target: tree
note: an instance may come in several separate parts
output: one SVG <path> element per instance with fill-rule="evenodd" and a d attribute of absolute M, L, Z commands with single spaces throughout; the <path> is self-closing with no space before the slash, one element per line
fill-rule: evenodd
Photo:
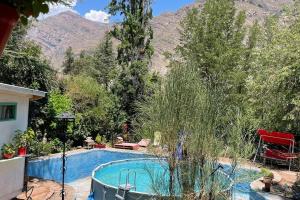
<path fill-rule="evenodd" d="M 62 66 L 64 74 L 71 74 L 73 72 L 74 68 L 74 59 L 75 61 L 74 54 L 72 48 L 73 47 L 68 47 L 68 48 L 65 53 L 65 58 L 63 59 L 65 59 Z"/>
<path fill-rule="evenodd" d="M 79 57 L 77 57 L 74 61 L 74 67 L 71 74 L 74 75 L 85 74 L 89 76 L 94 76 L 94 75 L 96 72 L 93 65 L 94 60 L 93 56 L 89 53 L 83 50 L 83 51 L 80 52 Z"/>
<path fill-rule="evenodd" d="M 209 84 L 214 84 L 215 86 L 227 88 L 226 93 L 229 94 L 226 100 L 237 105 L 241 104 L 243 100 L 241 95 L 245 94 L 245 80 L 248 75 L 247 67 L 248 69 L 249 67 L 248 63 L 252 60 L 251 53 L 254 47 L 255 49 L 256 32 L 254 27 L 248 37 L 246 36 L 245 19 L 246 17 L 244 12 L 236 12 L 235 4 L 233 0 L 207 0 L 202 10 L 196 8 L 189 12 L 187 16 L 182 23 L 183 28 L 182 35 L 182 44 L 177 48 L 181 57 L 188 64 L 195 66 L 199 69 L 199 77 L 204 80 Z"/>
<path fill-rule="evenodd" d="M 236 167 L 239 159 L 246 158 L 252 153 L 252 146 L 251 141 L 247 140 L 248 133 L 243 131 L 244 126 L 241 114 L 238 107 L 232 106 L 231 111 L 223 112 L 219 112 L 224 108 L 223 100 L 226 96 L 221 87 L 217 88 L 212 85 L 209 85 L 198 77 L 198 67 L 184 64 L 173 64 L 170 73 L 162 85 L 158 92 L 144 102 L 140 104 L 141 114 L 138 119 L 139 125 L 137 131 L 142 134 L 146 138 L 155 138 L 155 133 L 159 133 L 161 138 L 160 145 L 164 147 L 163 154 L 153 152 L 168 163 L 168 171 L 167 175 L 161 175 L 157 177 L 152 177 L 152 189 L 159 195 L 166 195 L 171 197 L 167 199 L 196 199 L 203 200 L 226 199 L 226 194 L 224 186 L 226 179 L 223 174 L 216 170 L 218 165 L 218 160 L 221 155 L 226 155 L 232 158 L 232 170 L 227 173 L 234 173 Z M 231 120 L 224 121 L 224 117 Z"/>
<path fill-rule="evenodd" d="M 96 134 L 109 135 L 113 132 L 115 127 L 113 114 L 116 107 L 114 99 L 114 96 L 107 92 L 104 86 L 100 85 L 94 78 L 83 75 L 69 77 L 66 81 L 66 94 L 72 101 L 74 106 L 74 110 L 76 114 L 76 124 L 77 128 L 73 137 L 76 142 L 82 142 L 85 136 L 91 136 L 96 137 Z"/>
<path fill-rule="evenodd" d="M 27 41 L 25 38 L 27 31 L 28 27 L 18 24 L 14 30 L 10 39 L 3 54 L 0 59 L 0 65 L 1 69 L 0 74 L 0 81 L 6 83 L 45 91 L 49 91 L 55 84 L 54 78 L 55 74 L 53 70 L 51 69 L 49 61 L 45 59 L 41 51 L 40 47 L 31 41 Z"/>
<path fill-rule="evenodd" d="M 93 56 L 94 60 L 93 65 L 94 63 L 95 76 L 97 80 L 100 84 L 103 84 L 108 90 L 108 88 L 111 83 L 111 82 L 115 77 L 117 72 L 116 71 L 116 67 L 117 65 L 115 57 L 113 50 L 113 44 L 112 46 L 111 36 L 108 34 L 106 34 L 103 42 L 100 43 L 96 49 Z"/>
<path fill-rule="evenodd" d="M 260 56 L 256 56 L 251 69 L 251 74 L 247 80 L 248 111 L 252 116 L 258 127 L 262 127 L 266 129 L 280 131 L 289 131 L 295 133 L 299 133 L 299 123 L 300 117 L 299 113 L 300 107 L 300 95 L 299 91 L 300 85 L 300 69 L 299 56 L 298 52 L 300 51 L 300 34 L 299 30 L 300 22 L 300 17 L 296 15 L 288 15 L 287 19 L 293 19 L 284 25 L 281 23 L 277 17 L 272 17 L 267 20 L 262 29 L 262 33 L 259 38 L 259 47 L 255 50 L 254 54 Z"/>
<path fill-rule="evenodd" d="M 110 15 L 115 15 L 119 14 L 123 17 L 123 21 L 120 24 L 116 25 L 111 33 L 113 37 L 120 41 L 118 48 L 117 60 L 121 67 L 121 72 L 119 73 L 118 80 L 113 91 L 120 97 L 121 105 L 121 109 L 127 113 L 129 125 L 137 113 L 135 105 L 136 101 L 143 100 L 147 92 L 145 81 L 149 72 L 149 67 L 150 59 L 153 54 L 153 50 L 151 43 L 153 36 L 153 32 L 149 22 L 152 16 L 151 0 L 112 0 L 108 6 Z"/>

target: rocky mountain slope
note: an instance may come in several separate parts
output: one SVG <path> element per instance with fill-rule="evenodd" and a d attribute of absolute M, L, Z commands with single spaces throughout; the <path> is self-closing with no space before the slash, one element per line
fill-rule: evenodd
<path fill-rule="evenodd" d="M 65 12 L 60 14 L 35 23 L 28 33 L 28 38 L 33 40 L 40 44 L 44 53 L 51 61 L 56 70 L 60 71 L 62 61 L 63 61 L 65 50 L 70 46 L 73 48 L 74 52 L 78 54 L 81 50 L 92 50 L 103 39 L 105 32 L 109 31 L 112 25 L 96 23 L 88 20 L 72 12 Z M 193 7 L 201 8 L 205 0 L 201 0 L 196 3 L 185 7 L 175 12 L 169 12 L 153 18 L 152 23 L 154 34 L 154 38 L 153 45 L 155 49 L 155 55 L 153 56 L 152 63 L 153 69 L 163 74 L 166 72 L 166 66 L 168 62 L 162 54 L 167 51 L 171 52 L 180 42 L 180 22 L 185 16 L 187 11 Z M 235 2 L 238 10 L 246 10 L 247 22 L 249 24 L 256 20 L 262 21 L 267 16 L 273 14 L 280 14 L 284 6 L 292 4 L 292 0 L 240 0 Z"/>

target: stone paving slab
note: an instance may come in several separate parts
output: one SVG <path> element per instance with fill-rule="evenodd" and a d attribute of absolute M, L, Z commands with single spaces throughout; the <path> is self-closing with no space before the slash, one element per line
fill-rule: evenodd
<path fill-rule="evenodd" d="M 67 184 L 70 186 L 74 189 L 74 199 L 77 200 L 86 200 L 89 194 L 90 194 L 91 184 L 91 177 L 87 177 L 87 178 L 80 179 L 76 181 Z"/>

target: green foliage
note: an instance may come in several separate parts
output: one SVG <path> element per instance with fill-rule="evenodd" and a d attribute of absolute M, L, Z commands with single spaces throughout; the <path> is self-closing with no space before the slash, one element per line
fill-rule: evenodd
<path fill-rule="evenodd" d="M 104 39 L 104 41 L 99 44 L 94 53 L 93 57 L 93 61 L 95 73 L 94 75 L 97 81 L 101 84 L 102 84 L 108 89 L 110 84 L 112 84 L 112 80 L 114 80 L 117 74 L 117 65 L 113 49 L 111 38 L 111 36 L 107 34 Z"/>
<path fill-rule="evenodd" d="M 3 3 L 15 8 L 19 14 L 21 18 L 21 22 L 24 24 L 27 24 L 28 20 L 28 18 L 32 17 L 36 18 L 41 14 L 45 14 L 49 12 L 49 6 L 55 4 L 61 4 L 68 5 L 73 1 L 71 0 L 28 0 L 24 1 L 16 0 L 2 0 L 1 3 Z"/>
<path fill-rule="evenodd" d="M 149 70 L 149 63 L 150 59 L 153 54 L 153 49 L 151 45 L 151 42 L 153 38 L 153 32 L 150 23 L 152 16 L 152 10 L 151 5 L 152 1 L 146 0 L 129 1 L 115 0 L 110 2 L 108 8 L 110 14 L 115 15 L 119 14 L 123 17 L 123 21 L 111 31 L 112 36 L 118 40 L 119 40 L 117 60 L 120 65 L 121 69 L 116 82 L 114 84 L 113 91 L 120 99 L 121 110 L 127 113 L 129 126 L 137 113 L 135 103 L 140 100 L 143 100 L 146 95 L 147 95 L 146 80 L 149 75 L 148 68 Z"/>
<path fill-rule="evenodd" d="M 55 139 L 47 141 L 40 141 L 36 140 L 30 145 L 29 150 L 29 151 L 32 155 L 37 157 L 42 156 L 46 156 L 50 154 L 63 152 L 62 151 L 63 149 L 63 143 L 57 138 L 55 138 Z M 67 141 L 66 148 L 66 150 L 69 150 L 71 146 L 71 145 L 70 141 Z"/>
<path fill-rule="evenodd" d="M 25 38 L 28 28 L 19 24 L 18 24 L 14 30 L 10 39 L 3 54 L 0 58 L 0 78 L 1 82 L 20 86 L 27 87 L 34 89 L 38 89 L 44 91 L 48 91 L 55 85 L 54 76 L 55 75 L 53 71 L 50 67 L 49 61 L 46 60 L 43 55 L 39 46 L 30 41 L 27 41 Z"/>
<path fill-rule="evenodd" d="M 96 80 L 91 77 L 87 77 L 82 75 L 78 75 L 69 78 L 66 82 L 66 95 L 69 96 L 74 104 L 74 108 L 76 113 L 76 123 L 79 129 L 75 131 L 79 138 L 80 137 L 84 138 L 84 136 L 92 135 L 95 136 L 99 133 L 106 134 L 114 129 L 114 121 L 112 113 L 116 105 L 113 96 L 107 92 L 104 86 L 100 85 Z"/>
<path fill-rule="evenodd" d="M 274 178 L 274 174 L 268 169 L 264 168 L 262 168 L 260 172 L 261 175 L 266 177 L 273 178 Z"/>
<path fill-rule="evenodd" d="M 95 76 L 93 75 L 97 72 L 96 71 L 94 68 L 93 56 L 91 55 L 85 51 L 81 51 L 79 57 L 75 58 L 74 63 L 74 69 L 71 70 L 71 75 L 74 75 L 85 74 L 89 76 Z"/>
<path fill-rule="evenodd" d="M 240 123 L 242 116 L 237 114 L 239 109 L 232 105 L 229 110 L 224 104 L 225 95 L 221 88 L 206 84 L 197 74 L 198 68 L 190 65 L 180 64 L 174 64 L 170 73 L 158 92 L 141 105 L 141 115 L 137 123 L 141 126 L 137 131 L 143 134 L 145 138 L 154 138 L 154 133 L 158 131 L 161 133 L 161 145 L 166 147 L 164 152 L 168 154 L 167 160 L 169 165 L 170 175 L 168 192 L 173 198 L 175 194 L 175 182 L 180 185 L 183 198 L 194 193 L 193 188 L 200 187 L 200 199 L 204 199 L 211 196 L 215 199 L 225 194 L 219 189 L 218 172 L 215 178 L 211 175 L 218 163 L 218 158 L 226 152 L 233 158 L 235 164 L 241 158 L 247 158 L 252 153 L 251 143 L 245 139 L 250 135 L 243 131 L 244 125 Z M 183 140 L 184 158 L 181 160 L 176 158 L 178 145 Z M 201 174 L 201 179 L 196 179 L 196 174 Z M 176 170 L 180 171 L 180 175 L 176 174 Z M 227 149 L 232 149 L 229 153 Z M 183 135 L 183 139 L 179 135 Z"/>
<path fill-rule="evenodd" d="M 299 113 L 300 107 L 300 95 L 299 91 L 300 85 L 300 65 L 298 57 L 299 57 L 300 45 L 300 33 L 298 28 L 300 23 L 300 17 L 297 18 L 284 25 L 280 23 L 279 19 L 273 17 L 268 19 L 262 29 L 259 39 L 259 46 L 254 53 L 255 59 L 252 64 L 251 73 L 247 79 L 248 111 L 255 120 L 258 127 L 263 127 L 271 130 L 290 131 L 295 133 L 299 133 L 299 121 L 300 117 Z"/>
<path fill-rule="evenodd" d="M 115 38 L 122 43 L 118 46 L 118 60 L 120 64 L 128 65 L 132 62 L 137 61 L 142 61 L 146 58 L 150 59 L 153 54 L 153 49 L 151 45 L 151 41 L 153 38 L 153 33 L 152 29 L 150 25 L 150 21 L 152 18 L 152 10 L 151 6 L 152 2 L 151 0 L 139 0 L 135 1 L 123 0 L 115 0 L 110 2 L 108 7 L 110 15 L 115 15 L 119 14 L 124 17 L 120 25 L 114 27 L 114 29 L 111 33 Z"/>
<path fill-rule="evenodd" d="M 29 147 L 33 142 L 36 138 L 36 135 L 34 131 L 30 128 L 27 129 L 27 130 L 23 132 L 23 131 L 18 130 L 17 129 L 16 134 L 13 139 L 13 140 L 15 144 L 18 148 L 23 147 Z"/>
<path fill-rule="evenodd" d="M 56 135 L 55 133 L 57 128 L 57 123 L 55 119 L 55 117 L 65 112 L 72 112 L 72 106 L 73 106 L 71 98 L 63 94 L 58 90 L 52 90 L 49 94 L 48 98 L 48 102 L 46 108 L 45 106 L 45 111 L 47 114 L 47 118 L 49 118 L 47 122 L 43 122 L 47 124 L 46 126 L 47 132 L 48 133 L 53 133 L 48 136 L 55 137 Z M 69 125 L 68 128 L 69 129 L 68 132 L 72 132 L 74 130 L 73 129 L 72 125 Z"/>
<path fill-rule="evenodd" d="M 70 112 L 72 108 L 72 101 L 68 96 L 61 94 L 58 90 L 54 90 L 49 93 L 48 106 L 48 111 L 51 116 L 54 117 L 64 112 Z"/>
<path fill-rule="evenodd" d="M 199 78 L 203 79 L 206 83 L 215 85 L 217 87 L 222 87 L 227 96 L 224 100 L 229 104 L 239 106 L 243 112 L 243 105 L 246 91 L 245 86 L 245 81 L 248 75 L 249 64 L 253 58 L 252 52 L 257 40 L 257 23 L 251 28 L 249 34 L 246 34 L 245 21 L 246 17 L 244 12 L 237 12 L 233 0 L 208 0 L 201 11 L 198 9 L 192 9 L 182 23 L 183 28 L 182 35 L 182 44 L 177 48 L 180 58 L 189 65 L 196 66 L 198 69 Z"/>
<path fill-rule="evenodd" d="M 65 53 L 65 58 L 63 59 L 65 59 L 62 66 L 64 74 L 71 74 L 74 70 L 75 66 L 74 65 L 75 56 L 73 52 L 72 47 L 68 47 L 68 48 Z"/>
<path fill-rule="evenodd" d="M 182 34 L 183 42 L 183 46 L 180 50 L 182 55 L 186 60 L 190 59 L 190 62 L 192 62 L 199 67 L 199 72 L 202 77 L 208 79 L 214 77 L 221 78 L 222 72 L 228 73 L 241 64 L 242 55 L 244 51 L 243 42 L 245 35 L 245 30 L 244 26 L 245 18 L 245 13 L 236 13 L 233 0 L 222 0 L 221 2 L 216 0 L 210 0 L 205 3 L 202 11 L 194 9 L 189 13 L 183 23 L 184 30 Z"/>
<path fill-rule="evenodd" d="M 98 144 L 105 144 L 106 142 L 106 141 L 105 137 L 100 135 L 101 134 L 98 134 L 95 139 L 95 142 Z"/>
<path fill-rule="evenodd" d="M 15 154 L 15 148 L 13 144 L 9 143 L 8 144 L 4 144 L 1 149 L 2 154 Z"/>

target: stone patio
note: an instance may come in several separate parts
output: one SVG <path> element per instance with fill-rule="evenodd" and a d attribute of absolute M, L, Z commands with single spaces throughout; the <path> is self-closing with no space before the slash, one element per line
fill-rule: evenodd
<path fill-rule="evenodd" d="M 70 186 L 74 189 L 74 199 L 77 200 L 86 200 L 89 194 L 90 194 L 91 184 L 91 177 L 86 177 L 88 178 L 80 179 L 78 180 L 67 184 Z"/>
<path fill-rule="evenodd" d="M 60 200 L 61 198 L 61 184 L 56 183 L 52 181 L 45 181 L 37 179 L 33 179 L 28 182 L 28 188 L 33 187 L 33 191 L 31 195 L 32 200 Z M 66 194 L 65 199 L 68 200 L 74 200 L 74 190 L 71 186 L 65 185 L 65 190 Z M 17 196 L 16 200 L 27 200 L 26 195 L 24 191 L 23 193 Z"/>

